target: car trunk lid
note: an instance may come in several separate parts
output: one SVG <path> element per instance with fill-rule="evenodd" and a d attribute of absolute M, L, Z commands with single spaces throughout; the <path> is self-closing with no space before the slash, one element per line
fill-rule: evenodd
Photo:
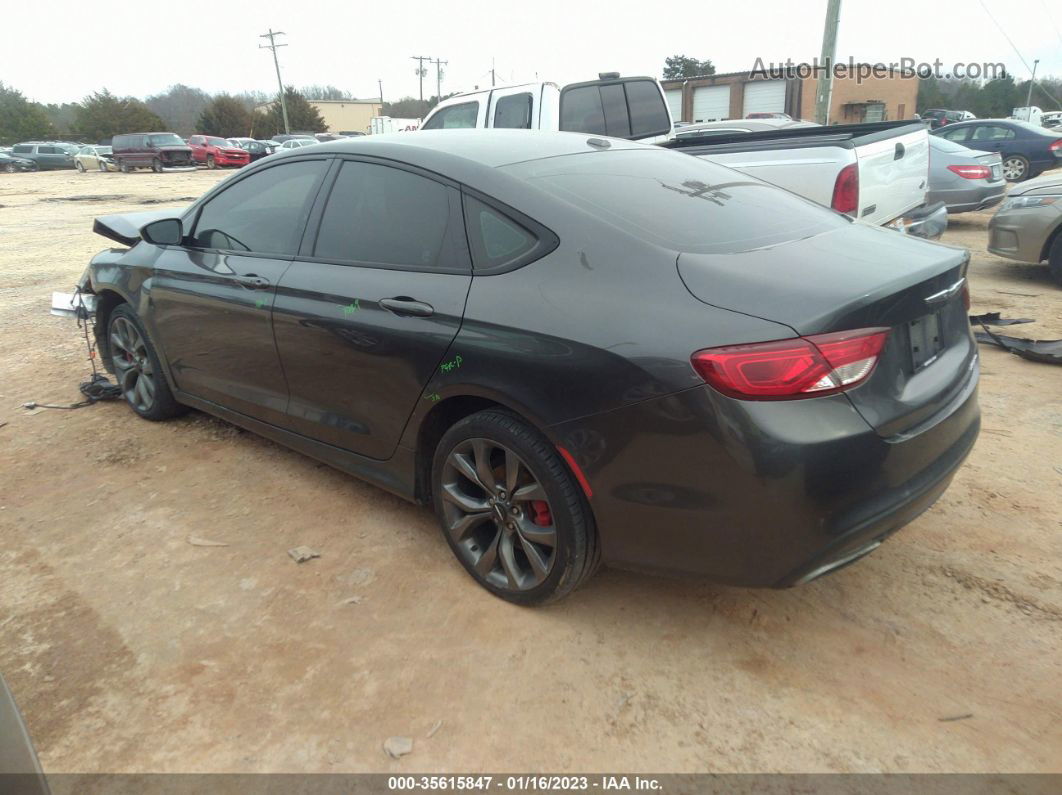
<path fill-rule="evenodd" d="M 924 423 L 961 391 L 970 374 L 976 354 L 964 307 L 963 290 L 968 255 L 965 251 L 912 239 L 898 232 L 849 223 L 845 228 L 769 247 L 728 254 L 680 254 L 678 272 L 692 294 L 706 303 L 785 324 L 801 336 L 864 328 L 888 328 L 891 332 L 872 375 L 864 382 L 844 393 L 872 427 L 884 437 L 896 436 Z"/>

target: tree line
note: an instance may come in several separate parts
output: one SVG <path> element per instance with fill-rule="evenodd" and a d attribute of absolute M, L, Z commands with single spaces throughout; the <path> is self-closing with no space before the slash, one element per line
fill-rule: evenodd
<path fill-rule="evenodd" d="M 968 79 L 946 79 L 928 78 L 920 81 L 917 102 L 918 113 L 933 108 L 970 111 L 979 118 L 999 118 L 1009 116 L 1014 108 L 1026 106 L 1030 87 L 1029 81 L 1016 82 L 1011 74 L 1005 77 L 987 81 Z M 1062 110 L 1062 79 L 1051 77 L 1037 79 L 1032 87 L 1031 104 L 1046 110 Z"/>
<path fill-rule="evenodd" d="M 197 88 L 178 84 L 143 100 L 131 96 L 121 97 L 104 88 L 75 103 L 43 104 L 28 100 L 21 92 L 0 82 L 0 145 L 9 145 L 20 141 L 60 139 L 94 142 L 108 141 L 114 134 L 138 131 L 172 131 L 186 137 L 194 133 L 231 137 L 269 138 L 284 131 L 283 114 L 278 94 L 255 92 L 211 95 Z M 311 100 L 355 100 L 350 94 L 330 85 L 297 88 L 287 86 L 284 93 L 290 130 L 302 132 L 325 132 L 327 126 Z M 382 114 L 403 118 L 422 118 L 438 101 L 433 97 L 423 101 L 407 97 L 392 103 L 384 103 Z"/>

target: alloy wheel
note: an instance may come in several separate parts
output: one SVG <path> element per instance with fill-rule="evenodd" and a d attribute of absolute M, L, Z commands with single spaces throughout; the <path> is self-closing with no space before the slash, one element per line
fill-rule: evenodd
<path fill-rule="evenodd" d="M 142 335 L 132 322 L 124 317 L 118 317 L 111 323 L 109 338 L 115 372 L 120 387 L 126 400 L 136 409 L 141 412 L 148 412 L 154 403 L 156 390 L 155 376 L 149 353 Z"/>
<path fill-rule="evenodd" d="M 1009 158 L 1003 162 L 1003 174 L 1005 179 L 1013 181 L 1021 179 L 1024 175 L 1026 168 L 1024 161 L 1018 158 Z"/>
<path fill-rule="evenodd" d="M 443 468 L 441 482 L 444 522 L 458 553 L 485 581 L 498 588 L 514 591 L 525 591 L 542 584 L 550 574 L 556 558 L 557 534 L 552 511 L 545 490 L 523 460 L 513 451 L 497 442 L 483 438 L 471 438 L 460 443 L 449 453 Z"/>

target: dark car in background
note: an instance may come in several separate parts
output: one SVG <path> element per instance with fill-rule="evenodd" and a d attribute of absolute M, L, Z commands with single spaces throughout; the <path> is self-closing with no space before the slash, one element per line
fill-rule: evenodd
<path fill-rule="evenodd" d="M 958 122 L 931 133 L 972 149 L 1000 153 L 1002 161 L 1003 175 L 1006 180 L 1016 182 L 1035 177 L 1046 170 L 1062 166 L 1062 131 L 1047 129 L 1024 121 L 1008 119 L 985 119 Z"/>
<path fill-rule="evenodd" d="M 273 153 L 280 146 L 274 142 L 263 142 L 250 138 L 231 138 L 227 139 L 230 144 L 243 150 L 249 155 L 250 162 L 254 162 Z"/>
<path fill-rule="evenodd" d="M 1003 176 L 1001 158 L 998 153 L 977 151 L 939 136 L 929 136 L 930 151 L 929 164 L 929 190 L 926 197 L 926 204 L 944 202 L 950 214 L 987 209 L 1000 203 L 1006 194 L 1006 182 Z"/>
<path fill-rule="evenodd" d="M 39 170 L 71 169 L 75 167 L 74 157 L 77 152 L 77 147 L 72 145 L 59 142 L 50 142 L 30 141 L 16 144 L 12 148 L 10 154 L 15 157 L 35 161 Z"/>
<path fill-rule="evenodd" d="M 96 218 L 96 231 L 131 248 L 106 250 L 93 259 L 78 286 L 97 295 L 95 326 L 101 354 L 135 414 L 162 421 L 193 405 L 435 509 L 444 537 L 467 572 L 492 594 L 525 605 L 562 597 L 590 576 L 600 564 L 693 573 L 736 584 L 782 587 L 804 583 L 869 553 L 940 497 L 979 434 L 978 359 L 966 313 L 968 252 L 861 224 L 779 188 L 705 160 L 653 146 L 583 134 L 488 130 L 449 130 L 325 143 L 272 156 L 228 178 L 186 209 Z"/>
<path fill-rule="evenodd" d="M 171 132 L 116 134 L 112 140 L 112 158 L 122 172 L 128 173 L 137 168 L 150 168 L 156 172 L 172 169 L 190 170 L 195 167 L 192 155 L 192 150 L 179 136 Z"/>
<path fill-rule="evenodd" d="M 965 120 L 975 118 L 973 114 L 968 111 L 963 111 L 940 109 L 927 109 L 920 114 L 921 118 L 930 122 L 929 129 L 935 129 Z"/>
<path fill-rule="evenodd" d="M 37 164 L 34 160 L 4 152 L 0 152 L 0 171 L 9 173 L 35 171 L 39 170 Z"/>

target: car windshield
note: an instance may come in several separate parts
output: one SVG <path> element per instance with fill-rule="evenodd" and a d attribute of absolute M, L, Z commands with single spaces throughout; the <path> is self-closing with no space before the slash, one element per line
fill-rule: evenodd
<path fill-rule="evenodd" d="M 154 134 L 148 136 L 148 146 L 152 147 L 175 146 L 184 146 L 183 140 L 173 133 L 165 133 L 163 134 Z"/>
<path fill-rule="evenodd" d="M 211 146 L 224 147 L 229 147 L 230 143 L 225 139 L 220 138 L 216 137 L 206 137 L 206 144 Z"/>
<path fill-rule="evenodd" d="M 668 151 L 623 150 L 527 161 L 502 169 L 641 239 L 674 250 L 702 254 L 735 253 L 805 238 L 847 225 L 847 219 L 786 191 L 699 158 Z"/>

